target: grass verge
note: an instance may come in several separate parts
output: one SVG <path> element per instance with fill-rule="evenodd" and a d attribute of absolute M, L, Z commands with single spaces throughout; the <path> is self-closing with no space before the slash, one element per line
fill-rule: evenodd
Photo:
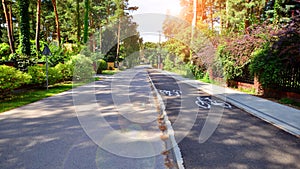
<path fill-rule="evenodd" d="M 71 82 L 69 83 L 64 83 L 56 84 L 52 86 L 50 86 L 48 91 L 45 89 L 34 89 L 22 90 L 16 93 L 11 94 L 10 97 L 0 100 L 1 101 L 0 108 L 0 113 L 31 103 L 42 99 L 48 97 L 52 96 L 59 93 L 69 90 L 73 88 L 73 84 Z M 78 86 L 81 84 L 77 84 L 74 86 Z"/>
<path fill-rule="evenodd" d="M 295 108 L 300 109 L 300 102 L 297 101 L 289 98 L 283 98 L 279 100 L 279 104 L 280 103 L 290 106 L 295 107 Z"/>
<path fill-rule="evenodd" d="M 102 71 L 102 75 L 113 75 L 121 70 L 116 70 L 118 69 L 114 70 L 104 70 Z"/>

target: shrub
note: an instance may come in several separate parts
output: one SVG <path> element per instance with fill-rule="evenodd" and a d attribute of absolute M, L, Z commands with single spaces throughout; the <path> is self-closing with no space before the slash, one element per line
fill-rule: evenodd
<path fill-rule="evenodd" d="M 101 59 L 100 58 L 97 62 L 97 67 L 98 65 L 97 70 L 97 74 L 102 74 L 102 71 L 107 69 L 107 64 L 105 60 Z"/>
<path fill-rule="evenodd" d="M 45 69 L 41 66 L 29 66 L 28 69 L 28 74 L 32 76 L 32 80 L 31 78 L 30 84 L 36 85 L 40 85 L 45 84 L 46 80 L 46 72 L 42 69 Z"/>
<path fill-rule="evenodd" d="M 4 65 L 1 65 L 0 68 L 0 92 L 2 96 L 9 92 L 13 91 L 12 90 L 30 82 L 31 76 L 18 70 L 13 67 L 8 66 Z"/>
<path fill-rule="evenodd" d="M 206 72 L 204 77 L 201 79 L 203 82 L 210 83 L 211 81 L 209 77 L 209 73 L 207 72 Z"/>
<path fill-rule="evenodd" d="M 173 67 L 174 69 L 174 64 L 172 60 L 171 60 L 169 55 L 166 55 L 168 56 L 164 59 L 163 64 L 164 62 L 164 69 L 170 71 L 172 71 Z"/>
<path fill-rule="evenodd" d="M 300 54 L 299 50 L 300 46 L 300 15 L 293 17 L 291 22 L 284 27 L 279 29 L 278 31 L 270 41 L 266 43 L 260 48 L 253 52 L 251 64 L 250 65 L 250 69 L 252 73 L 258 75 L 259 81 L 264 87 L 281 87 L 281 90 L 285 90 L 289 91 L 291 90 L 295 90 L 299 92 L 299 83 L 300 78 L 299 74 L 300 58 Z"/>
<path fill-rule="evenodd" d="M 205 70 L 201 69 L 199 66 L 191 64 L 189 64 L 189 70 L 190 68 L 192 75 L 193 73 L 194 78 L 200 80 L 198 79 L 202 79 L 204 76 L 204 74 Z"/>
<path fill-rule="evenodd" d="M 225 79 L 233 79 L 236 77 L 243 76 L 244 71 L 251 62 L 252 54 L 264 44 L 271 41 L 274 37 L 276 31 L 272 25 L 268 25 L 264 24 L 255 26 L 249 29 L 249 34 L 244 35 L 225 39 L 225 43 L 218 46 L 217 56 L 218 60 L 222 65 Z"/>
<path fill-rule="evenodd" d="M 36 66 L 32 66 L 28 67 L 28 72 L 32 77 L 30 84 L 37 85 L 39 86 L 42 85 L 46 83 L 46 66 L 42 66 L 34 65 Z M 58 68 L 60 67 L 49 67 L 48 70 L 48 84 L 51 85 L 64 80 L 63 72 Z"/>
<path fill-rule="evenodd" d="M 71 64 L 66 64 L 60 63 L 55 66 L 55 67 L 60 73 L 61 71 L 62 76 L 62 80 L 65 81 L 73 80 L 72 79 L 73 75 L 72 68 Z"/>
<path fill-rule="evenodd" d="M 105 56 L 102 54 L 98 52 L 96 52 L 92 54 L 90 58 L 93 60 L 91 61 L 98 61 L 100 59 L 104 59 Z M 88 55 L 87 57 L 89 57 Z M 86 55 L 85 54 L 85 56 L 86 56 Z"/>
<path fill-rule="evenodd" d="M 58 71 L 60 70 L 55 67 L 49 67 L 48 70 L 48 84 L 51 85 L 56 84 L 54 83 L 61 82 L 63 80 L 63 76 L 62 72 Z M 45 66 L 44 69 L 42 70 L 45 70 Z"/>
<path fill-rule="evenodd" d="M 76 80 L 80 80 L 89 79 L 93 78 L 93 74 L 95 73 L 93 67 L 92 60 L 87 57 L 83 55 L 79 54 L 78 55 L 72 56 L 71 57 L 71 58 L 66 64 L 71 67 L 70 68 L 71 71 L 70 71 L 73 76 L 73 79 Z"/>
<path fill-rule="evenodd" d="M 3 60 L 9 60 L 10 50 L 10 46 L 6 43 L 0 43 L 0 55 L 2 59 L 3 57 Z"/>
<path fill-rule="evenodd" d="M 82 49 L 80 53 L 82 55 L 86 56 L 87 57 L 91 57 L 92 56 L 92 52 L 90 50 L 88 46 L 84 46 L 83 48 L 82 46 Z"/>
<path fill-rule="evenodd" d="M 57 64 L 66 62 L 67 61 L 70 59 L 69 53 L 66 48 L 63 47 L 65 46 L 60 47 L 56 44 L 55 43 L 51 43 L 50 45 L 49 43 L 49 47 L 51 54 L 51 55 L 47 57 L 48 59 L 48 63 L 50 67 L 55 67 Z M 44 55 L 40 55 L 41 58 L 38 60 L 44 62 L 46 61 L 46 56 Z M 39 50 L 43 51 L 44 47 L 44 43 L 41 43 L 41 49 Z M 33 48 L 34 50 L 36 49 L 34 48 Z"/>
<path fill-rule="evenodd" d="M 51 56 L 48 57 L 49 61 L 49 65 L 52 67 L 56 66 L 59 63 L 61 63 L 65 61 L 66 60 L 68 60 L 67 56 L 65 56 L 64 51 L 65 50 L 61 47 L 53 43 L 49 45 L 49 48 L 51 52 Z"/>

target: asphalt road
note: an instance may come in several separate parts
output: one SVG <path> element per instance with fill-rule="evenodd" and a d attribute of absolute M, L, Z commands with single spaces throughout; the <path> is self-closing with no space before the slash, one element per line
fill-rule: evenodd
<path fill-rule="evenodd" d="M 160 139 L 161 132 L 158 127 L 156 120 L 157 114 L 156 109 L 150 108 L 153 101 L 149 99 L 150 89 L 150 85 L 147 80 L 147 72 L 141 72 L 129 80 L 129 86 L 122 86 L 129 89 L 129 96 L 134 106 L 128 107 L 129 109 L 142 114 L 137 114 L 134 119 L 126 118 L 118 113 L 114 105 L 114 101 L 112 95 L 112 81 L 116 80 L 124 82 L 126 77 L 109 78 L 99 81 L 94 84 L 79 87 L 72 91 L 65 92 L 19 108 L 6 112 L 0 114 L 0 169 L 158 169 L 165 168 L 164 163 L 164 156 L 160 154 L 163 150 L 163 143 Z M 106 123 L 114 130 L 108 134 L 103 127 L 105 123 L 101 123 L 100 118 L 104 118 Z M 120 135 L 120 132 L 126 136 L 124 139 L 111 139 Z M 89 100 L 89 91 L 92 91 L 91 95 L 97 100 Z M 99 111 L 93 107 L 94 103 L 98 104 Z M 116 93 L 118 97 L 123 94 L 122 91 Z M 132 120 L 140 120 L 140 122 L 132 122 Z M 154 135 L 159 139 L 155 140 Z M 110 147 L 113 151 L 108 151 Z M 83 106 L 81 110 L 79 106 Z"/>
<path fill-rule="evenodd" d="M 209 110 L 197 106 L 195 102 L 199 96 L 209 96 L 209 95 L 190 86 L 175 80 L 164 74 L 150 70 L 149 74 L 153 82 L 158 90 L 182 90 L 182 96 L 168 96 L 162 93 L 162 96 L 166 106 L 166 111 L 174 129 L 176 141 L 177 141 L 182 154 L 185 168 L 190 169 L 262 169 L 262 168 L 279 169 L 285 168 L 294 169 L 300 168 L 300 139 L 281 130 L 235 107 L 231 109 L 223 109 L 222 118 L 212 136 L 203 143 L 199 143 L 199 136 L 202 129 L 209 114 Z M 191 129 L 183 123 L 193 122 Z M 182 124 L 178 121 L 184 121 Z M 190 113 L 196 111 L 196 113 Z"/>

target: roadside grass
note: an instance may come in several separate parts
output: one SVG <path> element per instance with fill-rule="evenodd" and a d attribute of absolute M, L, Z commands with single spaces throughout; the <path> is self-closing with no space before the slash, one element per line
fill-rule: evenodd
<path fill-rule="evenodd" d="M 118 69 L 114 70 L 104 70 L 102 71 L 102 75 L 113 75 L 118 72 L 120 72 L 120 70 L 116 70 Z"/>
<path fill-rule="evenodd" d="M 294 100 L 289 98 L 282 98 L 279 100 L 279 104 L 280 103 L 287 105 L 295 106 L 296 108 L 300 109 L 300 102 Z"/>
<path fill-rule="evenodd" d="M 50 86 L 48 92 L 45 88 L 33 89 L 21 90 L 21 91 L 13 93 L 8 97 L 1 100 L 0 109 L 0 113 L 3 112 L 34 102 L 42 99 L 48 97 L 52 96 L 57 94 L 71 89 L 78 86 L 85 84 L 83 83 L 74 84 L 71 82 L 67 82 L 69 83 L 61 83 Z"/>
<path fill-rule="evenodd" d="M 244 93 L 252 95 L 258 96 L 256 93 L 256 92 L 255 88 L 248 88 L 238 87 L 240 88 L 234 87 L 229 87 L 232 89 L 237 90 Z"/>

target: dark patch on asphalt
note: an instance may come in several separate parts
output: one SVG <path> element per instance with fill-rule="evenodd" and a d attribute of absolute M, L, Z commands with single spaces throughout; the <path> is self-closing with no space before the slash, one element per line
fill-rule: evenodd
<path fill-rule="evenodd" d="M 231 109 L 225 109 L 221 120 L 216 130 L 210 138 L 204 143 L 200 144 L 198 140 L 208 114 L 208 111 L 200 108 L 194 124 L 188 135 L 181 141 L 178 144 L 182 154 L 185 168 L 188 169 L 214 169 L 218 168 L 227 169 L 236 169 L 279 168 L 300 168 L 300 139 L 281 130 L 257 118 L 246 112 L 235 107 Z M 168 76 L 150 69 L 149 74 L 157 89 L 178 89 L 178 82 L 169 76 Z M 176 121 L 181 107 L 181 98 L 172 96 L 162 96 L 166 106 L 166 111 L 172 124 Z M 209 96 L 209 95 L 194 88 L 195 93 L 198 96 Z M 182 84 L 182 88 L 193 88 L 192 86 Z M 175 137 L 181 133 L 176 129 L 174 127 Z M 196 96 L 192 95 L 190 100 L 194 103 Z"/>

